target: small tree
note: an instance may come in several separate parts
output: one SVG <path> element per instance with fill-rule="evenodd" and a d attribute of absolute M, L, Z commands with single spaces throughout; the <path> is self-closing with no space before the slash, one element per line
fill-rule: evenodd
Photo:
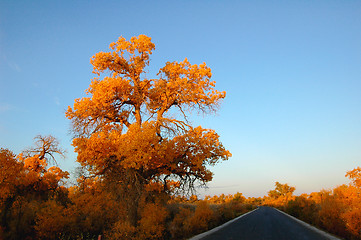
<path fill-rule="evenodd" d="M 23 153 L 19 154 L 18 159 L 23 163 L 25 168 L 28 175 L 27 180 L 27 184 L 31 185 L 36 191 L 41 190 L 41 191 L 46 190 L 54 190 L 58 188 L 64 179 L 68 178 L 69 174 L 67 171 L 63 171 L 57 166 L 56 155 L 65 158 L 65 151 L 60 148 L 58 140 L 54 137 L 50 135 L 46 136 L 39 135 L 34 138 L 35 142 L 34 146 L 24 151 Z M 50 167 L 48 166 L 52 163 L 56 165 Z"/>
<path fill-rule="evenodd" d="M 361 167 L 358 167 L 352 170 L 347 172 L 345 176 L 349 178 L 352 182 L 352 186 L 353 185 L 356 187 L 361 189 Z"/>
<path fill-rule="evenodd" d="M 220 92 L 215 89 L 215 83 L 211 81 L 211 70 L 205 63 L 198 65 L 191 65 L 186 58 L 183 62 L 167 62 L 154 79 L 146 78 L 146 68 L 149 64 L 150 56 L 155 47 L 150 38 L 144 35 L 132 38 L 128 41 L 122 37 L 110 45 L 111 52 L 99 52 L 90 59 L 94 72 L 97 76 L 92 81 L 86 92 L 88 96 L 80 99 L 76 99 L 73 107 L 69 107 L 65 115 L 71 120 L 75 136 L 73 144 L 78 155 L 77 161 L 94 175 L 100 177 L 110 185 L 116 186 L 112 189 L 127 202 L 128 214 L 128 219 L 133 226 L 137 224 L 138 218 L 137 210 L 140 198 L 144 195 L 148 186 L 158 185 L 158 191 L 169 193 L 179 190 L 192 191 L 197 183 L 206 183 L 212 179 L 212 172 L 208 170 L 207 166 L 216 164 L 221 160 L 225 160 L 231 155 L 219 141 L 219 137 L 214 130 L 197 127 L 193 127 L 187 119 L 189 113 L 194 110 L 206 113 L 215 111 L 221 99 L 225 98 L 225 92 Z"/>
<path fill-rule="evenodd" d="M 274 202 L 278 204 L 280 203 L 284 205 L 285 204 L 288 202 L 293 194 L 294 190 L 295 192 L 295 187 L 290 186 L 287 184 L 282 184 L 278 182 L 276 182 L 275 185 L 275 189 L 268 192 L 268 196 L 272 199 L 277 201 Z"/>
<path fill-rule="evenodd" d="M 66 190 L 60 184 L 69 174 L 56 166 L 48 167 L 49 161 L 55 161 L 55 154 L 59 154 L 64 157 L 64 151 L 60 149 L 59 144 L 55 138 L 51 136 L 39 136 L 35 137 L 35 146 L 16 156 L 8 150 L 0 148 L 0 226 L 3 230 L 5 239 L 22 239 L 28 236 L 34 235 L 35 216 L 42 203 L 46 201 L 50 198 L 59 199 L 66 195 Z"/>
<path fill-rule="evenodd" d="M 269 196 L 273 198 L 284 197 L 291 196 L 295 190 L 295 187 L 292 187 L 287 184 L 282 184 L 278 182 L 276 182 L 275 185 L 276 186 L 274 190 L 270 190 L 268 193 Z"/>

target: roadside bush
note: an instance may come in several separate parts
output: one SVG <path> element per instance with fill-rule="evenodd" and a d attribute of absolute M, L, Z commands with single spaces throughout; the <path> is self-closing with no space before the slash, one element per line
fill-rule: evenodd
<path fill-rule="evenodd" d="M 342 236 L 344 237 L 348 235 L 347 232 L 344 220 L 341 218 L 342 210 L 343 212 L 343 207 L 341 203 L 335 197 L 331 195 L 332 196 L 326 196 L 324 200 L 322 202 L 320 207 L 319 216 L 321 226 L 328 231 L 337 235 Z"/>
<path fill-rule="evenodd" d="M 193 212 L 189 208 L 183 207 L 178 208 L 178 213 L 176 213 L 173 219 L 169 225 L 169 229 L 172 239 L 183 239 L 192 235 L 193 234 L 188 231 L 186 231 L 186 226 L 188 219 L 192 216 Z"/>
<path fill-rule="evenodd" d="M 215 206 L 216 210 L 215 211 L 216 213 L 217 225 L 221 224 L 227 221 L 236 217 L 239 210 L 240 209 L 236 209 L 237 204 L 222 204 Z"/>
<path fill-rule="evenodd" d="M 126 221 L 122 221 L 122 220 L 114 223 L 113 227 L 109 230 L 105 232 L 105 235 L 106 239 L 113 240 L 127 239 L 131 240 L 135 240 L 136 238 L 137 229 L 128 222 Z"/>
<path fill-rule="evenodd" d="M 187 232 L 188 231 L 197 234 L 208 230 L 210 226 L 214 226 L 215 219 L 214 218 L 214 213 L 207 202 L 203 201 L 198 201 L 196 209 L 193 215 L 185 222 L 185 227 Z"/>
<path fill-rule="evenodd" d="M 56 239 L 60 238 L 60 234 L 69 234 L 71 230 L 70 231 L 70 227 L 76 224 L 75 219 L 70 215 L 68 210 L 63 206 L 59 205 L 55 200 L 48 200 L 41 209 L 38 213 L 36 219 L 36 224 L 35 228 L 37 232 L 37 236 L 41 239 Z"/>
<path fill-rule="evenodd" d="M 139 221 L 140 229 L 139 239 L 163 239 L 164 237 L 166 228 L 165 223 L 166 219 L 168 215 L 166 208 L 158 204 L 152 203 L 148 204 L 146 204 L 142 212 L 141 216 L 141 220 Z"/>
<path fill-rule="evenodd" d="M 344 218 L 347 224 L 346 225 L 347 228 L 356 238 L 361 239 L 361 209 L 359 208 L 353 208 L 345 213 L 344 215 L 343 213 L 343 220 Z"/>
<path fill-rule="evenodd" d="M 302 220 L 311 224 L 318 224 L 318 214 L 319 208 L 313 200 L 310 200 L 303 196 L 298 196 L 293 200 L 288 201 L 288 202 L 285 207 L 285 211 L 291 215 Z"/>

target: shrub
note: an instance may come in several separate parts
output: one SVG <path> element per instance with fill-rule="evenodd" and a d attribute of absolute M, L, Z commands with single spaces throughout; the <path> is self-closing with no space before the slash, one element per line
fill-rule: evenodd
<path fill-rule="evenodd" d="M 172 237 L 172 239 L 183 239 L 186 237 L 191 236 L 191 233 L 186 231 L 186 229 L 185 225 L 188 220 L 193 214 L 193 212 L 189 209 L 190 208 L 180 207 L 178 211 L 178 213 L 176 213 L 173 219 L 169 225 L 169 230 Z"/>
<path fill-rule="evenodd" d="M 141 215 L 140 226 L 140 239 L 163 239 L 165 234 L 166 227 L 165 226 L 165 221 L 168 215 L 166 208 L 158 204 L 152 203 L 148 204 L 146 204 L 143 210 Z"/>
<path fill-rule="evenodd" d="M 136 239 L 136 228 L 126 221 L 117 221 L 110 230 L 105 233 L 106 239 L 115 240 L 127 239 L 131 240 Z"/>
<path fill-rule="evenodd" d="M 191 217 L 187 219 L 184 226 L 185 226 L 185 231 L 188 231 L 196 234 L 204 231 L 208 230 L 210 225 L 212 225 L 212 222 L 214 222 L 214 213 L 207 202 L 205 201 L 200 201 L 197 203 L 197 207 L 194 213 Z"/>

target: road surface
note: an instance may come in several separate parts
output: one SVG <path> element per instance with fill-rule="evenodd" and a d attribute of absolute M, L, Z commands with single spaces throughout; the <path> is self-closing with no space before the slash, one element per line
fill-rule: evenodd
<path fill-rule="evenodd" d="M 273 208 L 267 207 L 261 207 L 256 210 L 239 218 L 231 223 L 225 225 L 217 230 L 212 230 L 206 233 L 191 238 L 192 240 L 196 240 L 200 239 L 205 240 L 234 240 L 238 239 L 247 240 L 311 240 L 336 239 L 339 239 L 319 230 L 318 231 L 306 226 L 307 224 L 302 223 L 284 214 Z"/>

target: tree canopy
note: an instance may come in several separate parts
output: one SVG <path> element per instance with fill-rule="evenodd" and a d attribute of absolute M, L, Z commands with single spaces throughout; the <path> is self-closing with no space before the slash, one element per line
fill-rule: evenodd
<path fill-rule="evenodd" d="M 59 200 L 66 195 L 66 190 L 62 185 L 64 180 L 68 178 L 69 173 L 56 166 L 50 166 L 49 160 L 56 162 L 57 155 L 64 156 L 64 151 L 60 148 L 57 140 L 52 136 L 42 136 L 40 135 L 35 138 L 35 146 L 30 148 L 17 156 L 9 150 L 0 148 L 0 238 L 9 239 L 23 239 L 27 236 L 34 234 L 33 224 L 40 202 L 44 202 L 50 199 L 55 199 Z"/>
<path fill-rule="evenodd" d="M 196 182 L 203 184 L 212 179 L 212 173 L 206 166 L 217 164 L 220 160 L 226 160 L 231 154 L 223 146 L 217 133 L 211 129 L 205 129 L 200 126 L 194 127 L 188 120 L 189 114 L 195 110 L 206 114 L 216 111 L 219 104 L 226 94 L 215 89 L 215 82 L 210 80 L 211 76 L 211 70 L 205 63 L 191 65 L 187 59 L 181 62 L 168 62 L 159 71 L 156 78 L 148 78 L 146 69 L 149 65 L 150 57 L 155 47 L 150 38 L 144 35 L 132 38 L 128 41 L 121 36 L 116 42 L 110 44 L 110 52 L 99 52 L 92 57 L 90 62 L 93 66 L 93 71 L 96 75 L 86 92 L 88 96 L 75 100 L 74 106 L 67 109 L 66 116 L 71 120 L 75 136 L 73 144 L 78 155 L 77 159 L 92 175 L 113 183 L 130 198 L 129 202 L 134 205 L 139 201 L 139 197 L 148 189 L 169 193 L 179 190 L 193 190 Z"/>
<path fill-rule="evenodd" d="M 275 185 L 275 189 L 268 192 L 269 197 L 273 198 L 286 197 L 291 196 L 295 190 L 295 187 L 290 186 L 287 184 L 282 184 L 278 182 L 276 182 Z"/>

